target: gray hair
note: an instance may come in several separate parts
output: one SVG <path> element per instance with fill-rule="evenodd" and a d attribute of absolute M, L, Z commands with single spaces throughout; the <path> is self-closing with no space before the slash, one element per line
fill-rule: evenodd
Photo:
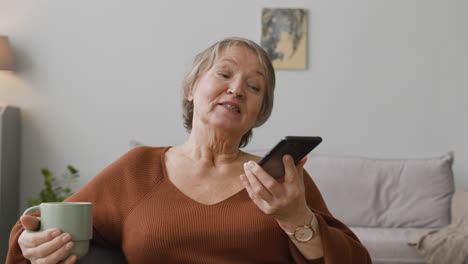
<path fill-rule="evenodd" d="M 190 134 L 192 127 L 194 105 L 193 102 L 187 99 L 194 85 L 201 74 L 207 71 L 213 66 L 214 62 L 221 52 L 228 48 L 241 46 L 249 49 L 255 53 L 264 70 L 266 88 L 261 109 L 254 127 L 259 127 L 267 121 L 271 114 L 274 100 L 275 78 L 274 68 L 268 55 L 262 47 L 250 40 L 237 37 L 230 37 L 217 42 L 197 55 L 195 57 L 191 69 L 184 79 L 182 85 L 183 99 L 182 104 L 183 112 L 184 126 Z M 242 136 L 239 147 L 246 147 L 252 136 L 252 127 L 247 133 Z"/>

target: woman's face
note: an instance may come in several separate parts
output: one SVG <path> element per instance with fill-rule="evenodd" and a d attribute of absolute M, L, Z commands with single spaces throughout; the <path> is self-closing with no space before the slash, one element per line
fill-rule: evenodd
<path fill-rule="evenodd" d="M 197 80 L 188 99 L 193 99 L 194 107 L 194 111 L 193 122 L 200 122 L 205 125 L 226 130 L 226 132 L 233 132 L 238 133 L 242 136 L 255 124 L 262 105 L 265 92 L 265 81 L 263 68 L 255 53 L 247 48 L 234 46 L 226 49 L 222 52 L 214 62 L 213 66 L 207 71 L 201 74 Z"/>

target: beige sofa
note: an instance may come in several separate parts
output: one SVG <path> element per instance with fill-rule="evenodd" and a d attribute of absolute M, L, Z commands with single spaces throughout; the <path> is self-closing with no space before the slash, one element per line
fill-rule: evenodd
<path fill-rule="evenodd" d="M 454 192 L 454 182 L 452 168 L 454 156 L 452 152 L 438 157 L 419 159 L 378 159 L 359 157 L 312 155 L 305 167 L 319 188 L 332 214 L 349 226 L 367 248 L 374 263 L 379 264 L 386 264 L 425 263 L 424 259 L 417 251 L 415 247 L 408 244 L 409 241 L 418 241 L 421 236 L 430 232 L 444 228 L 451 223 L 451 205 Z"/>

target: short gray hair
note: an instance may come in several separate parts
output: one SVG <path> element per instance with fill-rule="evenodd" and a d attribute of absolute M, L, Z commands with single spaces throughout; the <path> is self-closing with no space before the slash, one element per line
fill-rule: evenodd
<path fill-rule="evenodd" d="M 184 126 L 189 133 L 192 129 L 193 113 L 194 107 L 193 102 L 187 99 L 194 85 L 201 74 L 207 71 L 213 66 L 214 62 L 221 52 L 226 49 L 232 47 L 239 46 L 247 48 L 254 52 L 257 56 L 263 68 L 265 76 L 266 91 L 264 97 L 261 109 L 254 127 L 259 127 L 267 121 L 271 114 L 273 107 L 275 83 L 275 72 L 269 56 L 261 46 L 250 40 L 237 37 L 230 37 L 217 42 L 197 55 L 195 57 L 191 69 L 185 77 L 182 84 L 183 99 L 182 104 L 183 112 Z M 239 147 L 246 147 L 252 136 L 252 127 L 242 138 Z"/>

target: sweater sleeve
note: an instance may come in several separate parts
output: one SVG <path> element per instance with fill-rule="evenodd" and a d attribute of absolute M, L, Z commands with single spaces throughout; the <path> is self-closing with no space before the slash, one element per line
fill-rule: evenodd
<path fill-rule="evenodd" d="M 321 263 L 332 264 L 372 264 L 371 260 L 366 248 L 362 244 L 354 233 L 344 224 L 332 216 L 325 203 L 320 192 L 308 173 L 304 169 L 304 179 L 306 194 L 306 199 L 310 208 L 316 216 L 319 224 L 320 236 L 322 240 L 324 257 L 314 260 L 307 261 L 291 241 L 289 241 L 291 253 L 296 263 L 308 263 L 317 264 Z"/>
<path fill-rule="evenodd" d="M 158 161 L 151 153 L 157 149 L 146 147 L 139 147 L 131 150 L 107 167 L 73 195 L 66 199 L 67 202 L 89 202 L 93 203 L 93 236 L 92 243 L 105 247 L 116 248 L 120 248 L 120 244 L 122 236 L 122 227 L 126 217 L 132 209 L 157 182 L 158 168 Z M 29 263 L 23 256 L 17 240 L 24 230 L 19 220 L 10 233 L 9 246 L 6 263 L 9 264 L 24 264 Z"/>

